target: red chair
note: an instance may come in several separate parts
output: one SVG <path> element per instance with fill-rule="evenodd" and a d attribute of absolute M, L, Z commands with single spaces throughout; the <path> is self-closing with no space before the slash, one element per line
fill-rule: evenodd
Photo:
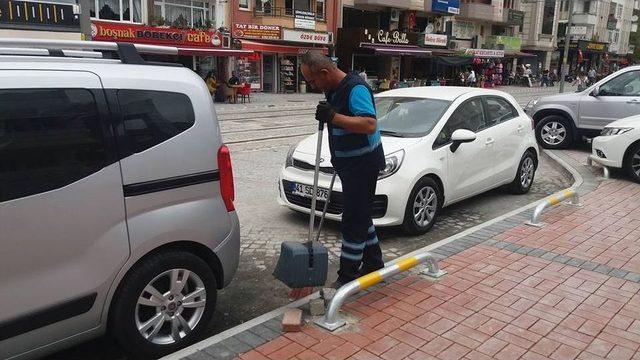
<path fill-rule="evenodd" d="M 251 90 L 251 84 L 245 82 L 244 87 L 243 87 L 238 90 L 238 95 L 242 96 L 241 97 L 242 103 L 246 102 L 245 101 L 245 98 L 249 100 L 249 104 L 251 102 L 250 98 Z"/>

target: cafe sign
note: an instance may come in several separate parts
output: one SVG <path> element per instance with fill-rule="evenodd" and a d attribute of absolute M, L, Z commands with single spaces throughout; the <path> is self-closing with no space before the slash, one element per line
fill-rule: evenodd
<path fill-rule="evenodd" d="M 503 50 L 481 49 L 465 49 L 465 53 L 467 56 L 471 56 L 481 58 L 503 58 L 505 53 Z"/>
<path fill-rule="evenodd" d="M 312 30 L 315 30 L 316 22 L 316 14 L 313 12 L 297 10 L 294 10 L 294 27 L 297 28 Z"/>
<path fill-rule="evenodd" d="M 307 31 L 303 31 L 288 29 L 283 29 L 283 40 L 297 42 L 319 44 L 327 44 L 331 41 L 328 33 L 320 33 Z"/>
<path fill-rule="evenodd" d="M 508 9 L 507 19 L 507 23 L 508 25 L 517 26 L 523 26 L 524 22 L 525 12 L 511 9 Z"/>
<path fill-rule="evenodd" d="M 281 38 L 281 27 L 277 25 L 263 25 L 253 24 L 239 23 L 235 23 L 233 29 L 233 35 L 235 38 L 252 39 L 258 39 L 277 40 Z"/>
<path fill-rule="evenodd" d="M 607 52 L 607 44 L 605 43 L 595 42 L 583 41 L 579 41 L 578 44 L 578 48 L 583 51 L 600 53 L 604 53 Z"/>
<path fill-rule="evenodd" d="M 424 37 L 424 45 L 427 46 L 435 46 L 446 47 L 448 38 L 447 35 L 429 34 L 425 34 Z"/>
<path fill-rule="evenodd" d="M 91 27 L 93 40 L 104 41 L 117 41 L 161 45 L 175 45 L 191 47 L 208 48 L 218 48 L 222 47 L 222 35 L 218 32 L 194 30 L 188 30 L 172 28 L 154 27 L 132 24 L 108 22 L 97 21 L 93 21 Z"/>
<path fill-rule="evenodd" d="M 414 33 L 409 33 L 403 32 L 396 30 L 388 31 L 380 29 L 364 29 L 363 32 L 364 38 L 364 42 L 375 44 L 396 45 L 400 45 L 417 44 L 417 35 Z"/>
<path fill-rule="evenodd" d="M 455 39 L 471 40 L 476 33 L 475 30 L 475 23 L 468 21 L 464 21 L 456 20 L 451 22 L 451 34 Z"/>

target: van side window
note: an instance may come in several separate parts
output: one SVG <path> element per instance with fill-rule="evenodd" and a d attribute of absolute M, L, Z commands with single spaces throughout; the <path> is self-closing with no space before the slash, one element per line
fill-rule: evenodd
<path fill-rule="evenodd" d="M 72 183 L 100 170 L 107 164 L 107 156 L 96 101 L 92 93 L 85 89 L 31 89 L 13 90 L 0 90 L 0 202 L 6 201 L 57 189 Z"/>
<path fill-rule="evenodd" d="M 129 150 L 133 153 L 141 152 L 167 140 L 183 132 L 195 124 L 195 117 L 192 104 L 188 96 L 180 93 L 142 90 L 118 90 L 118 98 L 123 118 L 124 132 L 128 140 Z"/>

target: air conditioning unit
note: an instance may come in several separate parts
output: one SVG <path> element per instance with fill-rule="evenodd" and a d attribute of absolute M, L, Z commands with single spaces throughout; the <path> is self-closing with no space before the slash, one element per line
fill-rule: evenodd
<path fill-rule="evenodd" d="M 460 48 L 459 43 L 456 41 L 450 40 L 447 44 L 447 49 L 452 50 L 456 50 Z"/>
<path fill-rule="evenodd" d="M 391 9 L 390 21 L 394 22 L 398 22 L 400 18 L 400 13 L 398 9 Z"/>

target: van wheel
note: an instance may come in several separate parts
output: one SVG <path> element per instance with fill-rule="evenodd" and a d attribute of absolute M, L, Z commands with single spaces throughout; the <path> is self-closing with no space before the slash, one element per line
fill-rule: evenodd
<path fill-rule="evenodd" d="M 110 325 L 110 332 L 123 348 L 137 358 L 157 358 L 175 351 L 197 340 L 202 334 L 213 313 L 215 307 L 217 286 L 213 272 L 203 260 L 187 252 L 173 251 L 153 255 L 138 265 L 126 276 L 114 300 Z"/>
<path fill-rule="evenodd" d="M 573 137 L 572 130 L 566 118 L 558 115 L 551 115 L 544 118 L 537 124 L 535 133 L 538 143 L 542 145 L 542 147 L 550 149 L 559 149 L 569 147 L 573 141 Z"/>
<path fill-rule="evenodd" d="M 636 182 L 640 183 L 640 142 L 630 148 L 625 164 L 626 169 L 629 176 Z"/>
<path fill-rule="evenodd" d="M 527 151 L 522 157 L 520 162 L 518 168 L 516 175 L 513 181 L 510 185 L 510 190 L 515 194 L 523 194 L 527 193 L 530 189 L 533 183 L 537 166 L 535 156 L 531 151 Z"/>
<path fill-rule="evenodd" d="M 412 235 L 417 235 L 426 233 L 434 224 L 441 210 L 443 201 L 442 191 L 436 182 L 428 176 L 418 181 L 410 194 L 405 210 L 405 215 L 402 228 L 405 233 Z"/>

